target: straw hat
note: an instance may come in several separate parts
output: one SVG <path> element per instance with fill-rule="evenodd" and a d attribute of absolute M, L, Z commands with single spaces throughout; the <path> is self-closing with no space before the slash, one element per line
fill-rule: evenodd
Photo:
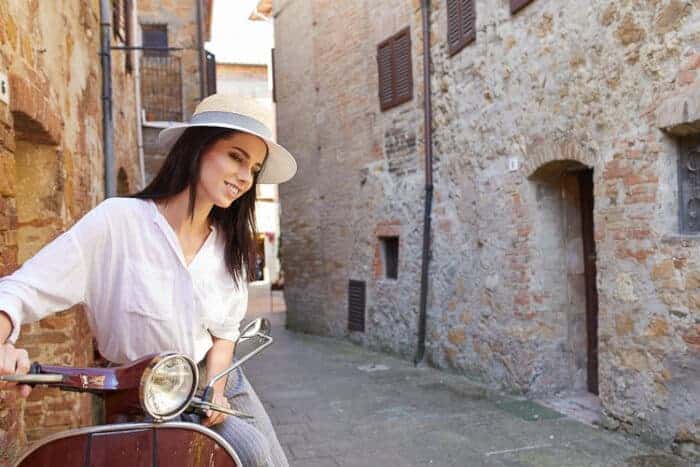
<path fill-rule="evenodd" d="M 188 127 L 216 127 L 227 128 L 251 134 L 261 138 L 266 144 L 268 148 L 268 155 L 263 168 L 257 179 L 257 183 L 268 184 L 282 183 L 292 178 L 297 170 L 297 165 L 293 156 L 284 148 L 273 140 L 270 130 L 258 120 L 252 117 L 236 112 L 237 100 L 236 96 L 221 94 L 213 94 L 201 101 L 197 107 L 189 123 L 177 123 L 161 131 L 158 136 L 159 144 L 168 151 Z"/>

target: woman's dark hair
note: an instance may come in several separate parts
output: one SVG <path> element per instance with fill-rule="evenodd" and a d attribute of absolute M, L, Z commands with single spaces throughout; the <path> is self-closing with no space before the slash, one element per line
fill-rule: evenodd
<path fill-rule="evenodd" d="M 190 127 L 185 130 L 169 152 L 166 159 L 154 179 L 141 191 L 131 196 L 136 198 L 157 200 L 171 197 L 189 188 L 189 214 L 193 217 L 196 198 L 196 189 L 199 178 L 202 154 L 217 141 L 233 136 L 236 132 L 230 129 L 211 127 Z M 242 196 L 236 200 L 227 208 L 221 208 L 215 205 L 210 212 L 209 219 L 225 239 L 225 261 L 228 270 L 237 286 L 242 279 L 253 280 L 255 271 L 255 204 L 257 175 L 255 174 L 252 187 Z M 246 278 L 242 277 L 245 270 Z"/>

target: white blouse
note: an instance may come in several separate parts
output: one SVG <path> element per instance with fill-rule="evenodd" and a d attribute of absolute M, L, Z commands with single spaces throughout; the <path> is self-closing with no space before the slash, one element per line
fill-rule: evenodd
<path fill-rule="evenodd" d="M 111 198 L 103 202 L 87 214 L 69 230 L 47 245 L 12 275 L 0 279 L 0 310 L 7 312 L 14 326 L 9 342 L 16 342 L 20 323 L 32 322 L 79 303 L 85 305 L 90 326 L 102 355 L 114 363 L 127 363 L 148 354 L 170 350 L 186 354 L 199 362 L 212 345 L 212 336 L 234 341 L 238 337 L 240 324 L 247 307 L 247 288 L 245 281 L 237 288 L 227 270 L 224 258 L 224 239 L 218 237 L 214 228 L 190 264 L 186 264 L 177 236 L 153 201 L 128 198 Z"/>

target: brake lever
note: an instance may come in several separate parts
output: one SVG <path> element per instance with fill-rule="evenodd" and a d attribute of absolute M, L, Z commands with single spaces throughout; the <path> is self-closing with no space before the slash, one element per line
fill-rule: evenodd
<path fill-rule="evenodd" d="M 241 418 L 248 419 L 253 419 L 254 417 L 246 413 L 235 410 L 218 405 L 195 396 L 192 400 L 191 404 L 196 408 L 198 413 L 203 414 L 207 410 L 213 410 L 218 411 L 223 413 Z"/>

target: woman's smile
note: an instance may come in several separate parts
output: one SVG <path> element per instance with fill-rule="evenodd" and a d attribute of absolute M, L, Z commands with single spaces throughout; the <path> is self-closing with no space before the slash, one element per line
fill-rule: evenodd
<path fill-rule="evenodd" d="M 231 197 L 236 198 L 241 192 L 241 191 L 237 186 L 232 183 L 225 181 L 224 182 L 224 183 Z"/>

